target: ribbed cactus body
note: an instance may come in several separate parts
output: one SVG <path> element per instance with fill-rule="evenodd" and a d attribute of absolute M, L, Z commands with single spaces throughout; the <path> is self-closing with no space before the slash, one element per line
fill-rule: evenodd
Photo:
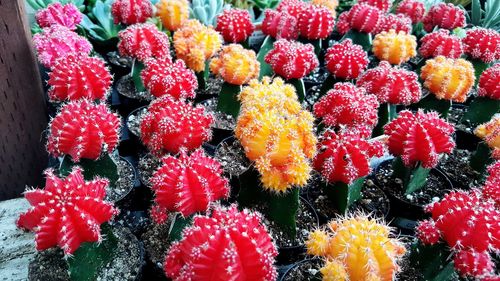
<path fill-rule="evenodd" d="M 491 120 L 476 127 L 474 131 L 474 134 L 483 140 L 492 150 L 492 158 L 499 160 L 500 158 L 500 114 L 495 114 Z"/>
<path fill-rule="evenodd" d="M 151 2 L 148 0 L 115 0 L 111 7 L 111 11 L 115 24 L 121 23 L 125 25 L 129 25 L 146 22 L 146 20 L 152 16 L 153 12 L 153 8 Z"/>
<path fill-rule="evenodd" d="M 393 0 L 358 0 L 358 3 L 362 3 L 375 7 L 384 12 L 388 12 L 392 5 Z"/>
<path fill-rule="evenodd" d="M 310 40 L 324 39 L 328 37 L 333 30 L 334 26 L 334 19 L 331 13 L 328 8 L 315 6 L 311 6 L 302 11 L 299 15 L 298 20 L 298 28 L 300 32 L 300 36 L 304 37 Z"/>
<path fill-rule="evenodd" d="M 299 34 L 298 27 L 297 18 L 292 16 L 286 12 L 281 12 L 267 9 L 263 20 L 261 28 L 263 33 L 277 39 L 285 39 L 294 40 L 298 38 Z"/>
<path fill-rule="evenodd" d="M 488 173 L 488 177 L 487 177 L 483 187 L 482 191 L 484 195 L 485 196 L 494 200 L 499 207 L 500 205 L 500 160 L 498 160 L 487 168 Z"/>
<path fill-rule="evenodd" d="M 396 31 L 397 32 L 402 31 L 408 34 L 412 34 L 412 22 L 410 18 L 405 15 L 401 14 L 385 14 L 381 19 L 375 31 L 376 34 L 383 32 L 383 31 L 388 32 L 392 29 Z"/>
<path fill-rule="evenodd" d="M 320 64 L 314 52 L 314 47 L 310 44 L 303 44 L 298 42 L 281 39 L 274 43 L 273 47 L 265 57 L 265 61 L 270 65 L 275 73 L 288 80 L 294 78 L 299 79 L 307 75 L 315 69 Z"/>
<path fill-rule="evenodd" d="M 440 3 L 431 7 L 430 9 L 422 21 L 424 25 L 424 29 L 428 32 L 432 32 L 435 26 L 445 29 L 452 30 L 458 27 L 465 27 L 466 24 L 465 11 L 454 5 L 450 3 Z"/>
<path fill-rule="evenodd" d="M 260 69 L 260 64 L 257 60 L 255 52 L 244 48 L 238 44 L 231 44 L 223 47 L 216 57 L 213 58 L 210 63 L 210 68 L 211 72 L 223 78 L 227 82 L 234 85 L 240 85 L 247 84 L 249 81 L 258 77 Z"/>
<path fill-rule="evenodd" d="M 49 27 L 53 25 L 61 25 L 66 27 L 72 30 L 75 30 L 77 25 L 82 21 L 82 14 L 74 4 L 70 3 L 63 5 L 58 2 L 56 2 L 49 5 L 44 9 L 38 10 L 35 16 L 38 24 L 41 28 Z"/>
<path fill-rule="evenodd" d="M 424 3 L 421 2 L 417 0 L 402 0 L 398 5 L 396 11 L 397 14 L 403 14 L 407 16 L 411 19 L 413 24 L 415 24 L 419 22 L 423 19 L 425 12 L 425 8 Z"/>
<path fill-rule="evenodd" d="M 466 54 L 475 59 L 478 59 L 486 63 L 491 63 L 500 60 L 500 33 L 493 29 L 488 29 L 479 27 L 475 27 L 477 28 L 468 29 L 466 33 L 466 37 L 462 39 L 464 46 Z"/>
<path fill-rule="evenodd" d="M 479 96 L 485 97 L 496 100 L 500 100 L 500 63 L 494 65 L 483 72 L 480 77 L 478 87 L 478 92 L 477 90 Z"/>
<path fill-rule="evenodd" d="M 339 16 L 339 20 L 338 25 L 343 27 L 340 33 L 344 33 L 351 29 L 361 32 L 366 33 L 371 33 L 375 32 L 381 20 L 384 15 L 382 11 L 375 7 L 362 3 L 357 3 L 348 11 L 343 13 Z M 349 26 L 347 29 L 347 25 Z"/>
<path fill-rule="evenodd" d="M 128 27 L 124 30 L 119 32 L 119 39 L 118 48 L 121 55 L 131 57 L 140 61 L 144 61 L 150 58 L 162 58 L 170 56 L 169 47 L 169 40 L 166 34 L 158 30 L 154 24 L 148 23 L 142 24 L 135 24 Z"/>
<path fill-rule="evenodd" d="M 325 58 L 326 66 L 329 72 L 337 78 L 349 80 L 350 79 L 356 79 L 366 68 L 369 62 L 367 54 L 361 46 L 352 43 L 351 39 L 347 39 L 339 43 L 332 45 L 327 51 Z"/>
<path fill-rule="evenodd" d="M 225 9 L 222 13 L 218 15 L 217 19 L 216 30 L 221 33 L 223 37 L 225 42 L 232 43 L 239 43 L 244 41 L 253 33 L 254 27 L 249 13 L 247 10 L 239 9 Z"/>
<path fill-rule="evenodd" d="M 387 61 L 392 64 L 398 65 L 402 63 L 406 62 L 417 55 L 416 48 L 417 46 L 416 37 L 408 34 L 402 31 L 397 32 L 391 29 L 388 33 L 384 31 L 376 35 L 373 41 L 373 46 L 372 50 L 374 54 L 378 59 Z"/>
<path fill-rule="evenodd" d="M 157 15 L 161 20 L 163 25 L 167 30 L 171 31 L 175 31 L 181 27 L 189 18 L 189 2 L 186 0 L 160 0 L 156 5 L 157 11 Z"/>
<path fill-rule="evenodd" d="M 440 56 L 442 56 L 455 59 L 460 57 L 463 53 L 463 48 L 461 40 L 456 36 L 452 34 L 447 30 L 441 29 L 434 32 L 426 34 L 420 41 L 421 45 L 419 49 L 420 54 L 425 58 L 430 58 Z"/>

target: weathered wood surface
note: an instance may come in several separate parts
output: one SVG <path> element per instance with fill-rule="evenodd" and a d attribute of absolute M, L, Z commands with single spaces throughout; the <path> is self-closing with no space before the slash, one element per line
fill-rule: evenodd
<path fill-rule="evenodd" d="M 41 173 L 47 164 L 47 157 L 44 146 L 43 133 L 47 125 L 46 106 L 37 65 L 31 44 L 31 35 L 24 5 L 24 0 L 0 0 L 0 200 L 18 197 L 27 185 L 36 186 L 42 183 L 43 177 Z"/>

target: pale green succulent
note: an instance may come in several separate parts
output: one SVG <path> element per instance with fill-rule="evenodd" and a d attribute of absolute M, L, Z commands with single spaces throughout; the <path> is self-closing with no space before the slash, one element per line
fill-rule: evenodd
<path fill-rule="evenodd" d="M 217 15 L 221 13 L 224 8 L 224 0 L 192 0 L 192 4 L 190 10 L 191 17 L 197 19 L 204 24 L 207 25 L 215 26 L 216 22 Z"/>
<path fill-rule="evenodd" d="M 490 28 L 500 32 L 500 0 L 488 0 L 485 2 L 484 9 L 485 10 L 481 9 L 480 0 L 473 0 L 472 2 L 470 18 L 472 24 L 476 26 L 480 26 L 486 28 Z"/>
<path fill-rule="evenodd" d="M 120 27 L 113 22 L 113 17 L 111 13 L 111 6 L 114 0 L 97 0 L 94 6 L 87 14 L 83 16 L 83 19 L 80 25 L 93 39 L 100 41 L 106 41 L 112 39 L 117 38 Z"/>

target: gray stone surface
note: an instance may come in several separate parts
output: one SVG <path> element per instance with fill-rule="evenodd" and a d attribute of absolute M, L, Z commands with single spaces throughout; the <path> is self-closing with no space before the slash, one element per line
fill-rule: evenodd
<path fill-rule="evenodd" d="M 28 280 L 28 266 L 30 261 L 34 256 L 35 252 L 34 237 L 33 233 L 24 232 L 16 227 L 15 222 L 20 214 L 29 208 L 28 202 L 23 198 L 19 198 L 0 202 L 0 281 L 11 281 Z"/>

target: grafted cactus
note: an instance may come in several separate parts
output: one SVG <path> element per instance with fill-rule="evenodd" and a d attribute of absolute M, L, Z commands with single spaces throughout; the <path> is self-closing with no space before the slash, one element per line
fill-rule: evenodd
<path fill-rule="evenodd" d="M 417 56 L 416 48 L 417 46 L 416 37 L 412 35 L 408 34 L 403 31 L 396 32 L 396 31 L 392 29 L 388 32 L 384 31 L 376 35 L 373 41 L 373 46 L 372 50 L 374 54 L 378 59 L 387 61 L 392 64 L 398 65 L 402 63 L 406 62 L 413 57 Z"/>
<path fill-rule="evenodd" d="M 439 4 L 432 6 L 422 21 L 424 26 L 424 28 L 427 32 L 431 32 L 435 26 L 445 29 L 452 30 L 458 27 L 463 27 L 466 25 L 465 10 L 461 9 L 457 6 L 450 3 L 439 3 Z"/>
<path fill-rule="evenodd" d="M 434 32 L 429 33 L 422 37 L 421 41 L 421 45 L 419 49 L 420 54 L 425 58 L 430 58 L 440 56 L 442 56 L 455 59 L 460 57 L 463 53 L 463 46 L 460 38 L 455 35 L 444 29 L 440 29 Z"/>
<path fill-rule="evenodd" d="M 425 8 L 424 3 L 418 0 L 402 0 L 398 5 L 396 11 L 397 14 L 403 14 L 411 18 L 413 24 L 415 24 L 419 22 L 423 19 L 425 12 Z"/>
<path fill-rule="evenodd" d="M 462 39 L 464 46 L 466 54 L 475 59 L 478 59 L 485 63 L 489 63 L 494 62 L 500 59 L 500 33 L 494 29 L 478 28 L 477 27 L 472 29 L 467 30 L 466 37 Z"/>
<path fill-rule="evenodd" d="M 41 28 L 49 27 L 56 24 L 64 26 L 72 30 L 75 30 L 77 25 L 82 21 L 82 14 L 74 4 L 70 3 L 63 5 L 57 2 L 47 6 L 45 9 L 38 10 L 36 14 L 36 20 L 38 24 Z"/>
<path fill-rule="evenodd" d="M 153 8 L 150 0 L 115 0 L 111 7 L 111 11 L 115 24 L 121 23 L 125 25 L 129 25 L 146 22 L 146 20 L 152 16 L 153 12 Z"/>

